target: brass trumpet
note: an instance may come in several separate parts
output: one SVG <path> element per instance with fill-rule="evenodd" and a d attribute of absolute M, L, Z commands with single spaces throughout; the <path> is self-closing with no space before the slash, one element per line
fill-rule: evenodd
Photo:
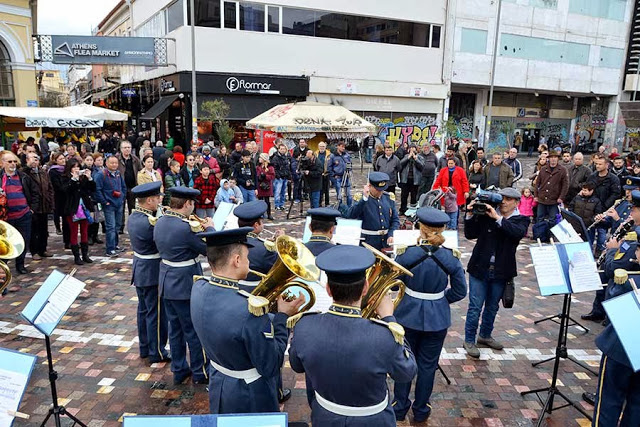
<path fill-rule="evenodd" d="M 263 278 L 253 291 L 252 295 L 263 297 L 269 301 L 269 307 L 273 309 L 279 296 L 285 293 L 292 299 L 291 288 L 296 287 L 301 288 L 309 294 L 309 300 L 299 311 L 307 311 L 315 302 L 315 295 L 312 288 L 301 280 L 313 282 L 318 281 L 320 276 L 320 271 L 315 264 L 315 257 L 301 242 L 291 237 L 284 235 L 278 237 L 274 243 L 278 258 L 267 274 L 251 271 L 251 272 Z"/>
<path fill-rule="evenodd" d="M 362 245 L 373 253 L 376 257 L 376 262 L 369 269 L 366 275 L 369 286 L 369 290 L 362 300 L 362 317 L 369 319 L 376 317 L 377 315 L 375 311 L 382 300 L 392 289 L 397 287 L 399 289 L 397 295 L 393 298 L 394 310 L 398 305 L 405 294 L 405 284 L 397 278 L 402 275 L 414 276 L 411 272 L 384 254 L 368 244 L 363 242 Z"/>
<path fill-rule="evenodd" d="M 188 221 L 191 228 L 192 232 L 197 233 L 205 231 L 205 225 L 207 221 L 207 220 L 201 218 L 194 214 L 190 214 Z"/>
<path fill-rule="evenodd" d="M 0 220 L 0 259 L 7 260 L 17 258 L 23 251 L 25 247 L 24 239 L 18 230 L 6 222 Z M 0 261 L 0 294 L 11 283 L 12 277 L 10 269 L 5 262 Z"/>

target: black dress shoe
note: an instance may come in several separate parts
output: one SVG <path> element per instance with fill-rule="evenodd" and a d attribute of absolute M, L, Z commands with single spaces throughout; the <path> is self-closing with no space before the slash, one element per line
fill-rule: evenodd
<path fill-rule="evenodd" d="M 581 319 L 584 320 L 597 322 L 601 322 L 603 321 L 605 317 L 602 315 L 597 315 L 593 313 L 587 313 L 589 314 L 581 315 Z"/>
<path fill-rule="evenodd" d="M 194 377 L 193 382 L 194 384 L 207 385 L 209 382 L 210 381 L 206 378 L 199 378 L 195 379 Z"/>
<path fill-rule="evenodd" d="M 291 395 L 291 390 L 287 388 L 288 389 L 283 389 L 281 395 L 280 393 L 279 400 L 278 398 L 279 403 L 283 403 L 290 399 Z"/>
<path fill-rule="evenodd" d="M 594 406 L 595 402 L 595 397 L 596 399 L 595 393 L 585 392 L 582 395 L 582 399 L 586 402 L 593 406 Z"/>
<path fill-rule="evenodd" d="M 21 267 L 16 267 L 17 272 L 20 274 L 27 274 L 30 272 L 23 266 L 19 266 Z"/>
<path fill-rule="evenodd" d="M 96 244 L 102 244 L 105 242 L 99 238 L 100 237 L 96 237 L 98 236 L 94 237 L 94 239 L 93 239 Z"/>
<path fill-rule="evenodd" d="M 192 372 L 189 371 L 188 373 L 180 375 L 174 375 L 173 384 L 175 385 L 179 385 L 184 383 L 186 379 L 187 379 L 192 376 Z"/>
<path fill-rule="evenodd" d="M 154 363 L 160 363 L 169 362 L 171 361 L 171 357 L 169 356 L 167 356 L 161 359 L 159 358 L 154 358 L 150 357 L 149 359 L 149 363 L 153 364 Z"/>

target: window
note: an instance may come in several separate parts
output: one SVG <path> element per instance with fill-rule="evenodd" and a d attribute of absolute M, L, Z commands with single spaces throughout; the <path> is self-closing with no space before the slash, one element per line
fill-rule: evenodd
<path fill-rule="evenodd" d="M 235 29 L 237 28 L 236 23 L 236 11 L 237 3 L 233 2 L 225 1 L 224 4 L 224 28 L 228 28 Z"/>
<path fill-rule="evenodd" d="M 282 7 L 282 32 L 286 34 L 314 36 L 314 12 L 309 10 Z"/>
<path fill-rule="evenodd" d="M 264 13 L 264 5 L 253 3 L 243 3 L 245 2 L 239 4 L 240 10 L 240 30 L 250 31 L 265 32 L 264 24 L 265 20 Z"/>
<path fill-rule="evenodd" d="M 432 28 L 431 45 L 432 48 L 439 48 L 440 46 L 440 41 L 441 27 L 439 26 L 434 25 Z"/>
<path fill-rule="evenodd" d="M 166 10 L 167 33 L 168 33 L 184 25 L 183 12 L 183 0 L 178 0 L 169 6 Z"/>
<path fill-rule="evenodd" d="M 13 79 L 11 65 L 10 66 L 11 58 L 4 44 L 0 41 L 0 105 L 7 106 L 13 105 L 14 99 Z"/>
<path fill-rule="evenodd" d="M 220 0 L 197 0 L 195 8 L 195 20 L 197 26 L 220 28 L 221 10 L 221 4 Z M 190 1 L 186 3 L 189 8 Z M 190 16 L 188 12 L 188 17 Z"/>
<path fill-rule="evenodd" d="M 161 37 L 166 34 L 165 17 L 164 11 L 160 11 L 136 29 L 136 37 Z"/>
<path fill-rule="evenodd" d="M 280 7 L 276 6 L 267 6 L 267 17 L 268 21 L 267 23 L 269 32 L 273 32 L 278 33 L 280 32 Z"/>

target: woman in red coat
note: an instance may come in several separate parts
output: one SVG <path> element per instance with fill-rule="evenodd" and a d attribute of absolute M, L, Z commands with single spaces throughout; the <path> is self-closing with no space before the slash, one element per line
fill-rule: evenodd
<path fill-rule="evenodd" d="M 269 155 L 263 152 L 259 157 L 259 163 L 256 169 L 256 174 L 258 179 L 257 198 L 263 200 L 267 203 L 267 217 L 269 220 L 273 220 L 271 213 L 270 197 L 273 197 L 273 182 L 275 178 L 275 172 L 273 167 L 269 163 Z"/>
<path fill-rule="evenodd" d="M 441 189 L 446 192 L 446 187 L 454 187 L 457 194 L 457 203 L 459 207 L 464 205 L 467 197 L 468 198 L 470 189 L 469 182 L 464 169 L 456 165 L 454 159 L 450 158 L 447 162 L 448 168 L 441 169 L 437 177 L 433 186 L 433 189 Z M 441 202 L 444 204 L 444 197 Z"/>

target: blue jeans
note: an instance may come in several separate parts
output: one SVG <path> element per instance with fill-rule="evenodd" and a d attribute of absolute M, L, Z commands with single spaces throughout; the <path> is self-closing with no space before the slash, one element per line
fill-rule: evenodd
<path fill-rule="evenodd" d="M 273 181 L 274 191 L 274 204 L 276 208 L 283 208 L 285 204 L 285 199 L 287 188 L 287 179 L 278 178 Z"/>
<path fill-rule="evenodd" d="M 342 177 L 335 177 L 331 179 L 331 183 L 332 182 L 336 190 L 336 194 L 338 202 L 342 201 L 341 185 L 342 181 Z M 347 181 L 347 185 L 343 188 L 346 192 L 347 198 L 347 206 L 351 207 L 352 203 L 351 188 L 350 182 Z"/>
<path fill-rule="evenodd" d="M 369 147 L 367 147 L 363 150 L 365 150 L 365 160 L 367 163 L 371 163 L 372 162 L 373 148 Z"/>
<path fill-rule="evenodd" d="M 481 279 L 469 274 L 469 304 L 465 326 L 465 341 L 471 343 L 475 343 L 477 330 L 481 312 L 482 310 L 482 321 L 479 334 L 480 338 L 490 338 L 494 327 L 494 323 L 499 307 L 499 303 L 503 294 L 506 282 L 503 280 L 497 280 L 493 278 L 493 270 L 489 270 L 486 274 L 485 278 Z"/>
<path fill-rule="evenodd" d="M 450 221 L 448 225 L 448 229 L 453 230 L 457 230 L 458 218 L 459 212 L 457 211 L 455 212 L 447 212 L 448 217 L 449 215 Z"/>
<path fill-rule="evenodd" d="M 315 191 L 310 193 L 310 200 L 311 208 L 318 208 L 320 203 L 320 198 L 321 192 L 319 191 Z"/>
<path fill-rule="evenodd" d="M 255 190 L 250 190 L 246 189 L 243 187 L 239 187 L 243 196 L 243 203 L 249 202 L 253 201 L 257 199 L 257 197 L 255 193 Z"/>
<path fill-rule="evenodd" d="M 215 212 L 215 208 L 196 208 L 196 215 L 201 218 L 206 219 L 207 217 L 212 218 L 213 218 Z"/>
<path fill-rule="evenodd" d="M 556 220 L 558 212 L 559 214 L 559 209 L 557 204 L 547 205 L 542 204 L 538 204 L 537 209 L 537 221 L 539 222 L 545 219 L 549 219 L 554 225 Z"/>
<path fill-rule="evenodd" d="M 118 231 L 122 227 L 123 221 L 123 211 L 121 207 L 116 207 L 112 205 L 103 205 L 103 211 L 105 218 L 105 223 L 106 249 L 107 253 L 114 251 L 119 242 Z"/>

